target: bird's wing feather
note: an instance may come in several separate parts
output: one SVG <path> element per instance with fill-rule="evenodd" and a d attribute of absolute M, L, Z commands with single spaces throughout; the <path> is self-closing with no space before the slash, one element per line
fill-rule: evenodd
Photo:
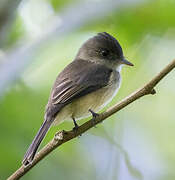
<path fill-rule="evenodd" d="M 53 87 L 46 112 L 48 108 L 50 115 L 54 116 L 66 105 L 70 103 L 73 99 L 78 98 L 92 92 L 97 90 L 107 85 L 111 74 L 112 70 L 102 65 L 93 63 L 94 62 L 90 62 L 83 60 L 78 60 L 74 61 L 70 64 L 61 72 L 57 78 Z"/>

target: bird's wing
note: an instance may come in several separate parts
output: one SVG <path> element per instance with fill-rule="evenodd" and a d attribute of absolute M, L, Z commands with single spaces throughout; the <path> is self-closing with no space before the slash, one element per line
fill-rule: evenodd
<path fill-rule="evenodd" d="M 93 63 L 94 62 L 90 62 L 83 60 L 77 60 L 75 61 L 74 61 L 65 68 L 59 75 L 56 80 L 52 90 L 48 105 L 46 111 L 46 113 L 48 109 L 50 115 L 55 116 L 61 109 L 61 108 L 70 103 L 73 99 L 78 98 L 92 92 L 97 90 L 107 85 L 109 81 L 109 80 L 112 70 L 102 65 Z"/>

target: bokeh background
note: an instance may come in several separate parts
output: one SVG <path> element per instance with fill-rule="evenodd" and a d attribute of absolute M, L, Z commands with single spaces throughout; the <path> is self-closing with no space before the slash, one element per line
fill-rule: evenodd
<path fill-rule="evenodd" d="M 136 66 L 132 67 L 124 67 L 122 71 L 123 82 L 118 94 L 108 107 L 117 102 L 141 86 L 149 80 L 175 57 L 175 0 L 71 0 L 0 0 L 0 7 L 0 179 L 5 179 L 20 166 L 24 154 L 40 126 L 43 120 L 44 111 L 52 85 L 57 75 L 66 65 L 72 61 L 82 43 L 97 33 L 106 31 L 116 37 L 122 45 L 125 56 Z M 175 72 L 171 72 L 156 87 L 157 94 L 154 96 L 150 95 L 138 100 L 111 117 L 103 123 L 92 129 L 79 138 L 74 139 L 54 151 L 21 179 L 28 180 L 68 179 L 77 180 L 175 180 L 175 119 L 174 115 L 175 95 Z M 51 128 L 41 147 L 45 145 L 54 135 L 56 131 L 64 129 L 69 131 L 73 126 L 72 122 L 64 122 L 60 126 Z M 82 119 L 79 124 L 87 121 Z"/>

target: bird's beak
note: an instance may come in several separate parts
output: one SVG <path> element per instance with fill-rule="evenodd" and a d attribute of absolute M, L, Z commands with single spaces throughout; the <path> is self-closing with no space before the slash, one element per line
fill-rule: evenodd
<path fill-rule="evenodd" d="M 128 65 L 131 66 L 135 66 L 133 64 L 124 58 L 122 60 L 122 64 Z"/>

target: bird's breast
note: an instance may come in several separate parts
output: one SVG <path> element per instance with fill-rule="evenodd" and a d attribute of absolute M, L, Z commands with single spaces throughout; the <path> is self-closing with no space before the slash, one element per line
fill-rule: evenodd
<path fill-rule="evenodd" d="M 119 72 L 115 71 L 111 73 L 110 79 L 108 85 L 100 89 L 90 93 L 86 95 L 76 99 L 71 103 L 67 105 L 58 113 L 55 123 L 59 121 L 59 122 L 65 120 L 70 120 L 73 116 L 77 121 L 77 119 L 81 119 L 89 116 L 92 114 L 89 112 L 89 108 L 90 109 L 95 112 L 97 112 L 107 105 L 113 98 L 115 96 L 119 89 L 121 80 Z"/>

